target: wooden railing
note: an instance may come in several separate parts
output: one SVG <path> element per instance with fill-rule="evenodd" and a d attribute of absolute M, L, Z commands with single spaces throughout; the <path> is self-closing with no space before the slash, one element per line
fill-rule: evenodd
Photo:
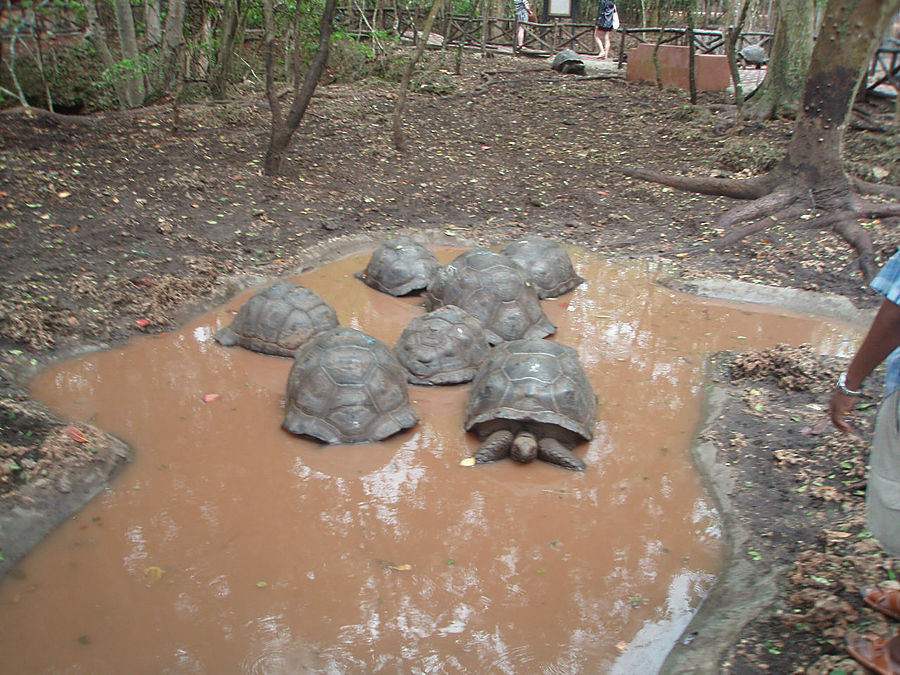
<path fill-rule="evenodd" d="M 433 48 L 459 47 L 510 51 L 514 43 L 517 23 L 513 17 L 494 17 L 476 18 L 446 13 L 436 22 L 428 45 Z M 593 23 L 576 23 L 567 18 L 551 18 L 542 22 L 525 22 L 525 49 L 534 52 L 551 54 L 568 47 L 579 53 L 592 53 L 597 50 L 593 37 Z M 414 10 L 396 10 L 392 8 L 384 8 L 376 11 L 369 9 L 363 11 L 344 9 L 338 13 L 345 30 L 361 37 L 373 27 L 391 32 L 414 43 L 418 36 L 416 28 L 422 24 L 420 13 Z M 616 32 L 620 35 L 620 48 L 627 49 L 641 43 L 662 41 L 667 44 L 687 44 L 687 29 L 678 27 L 666 27 L 631 28 L 624 26 Z M 725 54 L 725 34 L 720 30 L 695 29 L 693 41 L 698 54 Z M 740 34 L 736 49 L 770 39 L 773 34 L 765 32 L 749 32 Z"/>

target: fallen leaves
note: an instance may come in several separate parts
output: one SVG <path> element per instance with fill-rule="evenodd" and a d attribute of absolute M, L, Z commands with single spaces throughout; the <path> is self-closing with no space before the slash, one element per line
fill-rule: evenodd
<path fill-rule="evenodd" d="M 220 399 L 222 395 L 215 393 L 207 393 L 202 396 L 203 402 L 208 404 Z"/>
<path fill-rule="evenodd" d="M 84 435 L 80 430 L 73 426 L 67 426 L 64 430 L 67 435 L 73 440 L 79 443 L 86 443 L 88 439 Z"/>

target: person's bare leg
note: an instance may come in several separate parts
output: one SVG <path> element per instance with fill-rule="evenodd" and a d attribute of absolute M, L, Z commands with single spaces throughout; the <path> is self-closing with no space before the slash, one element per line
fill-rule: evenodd
<path fill-rule="evenodd" d="M 525 29 L 524 25 L 519 24 L 518 28 L 517 43 L 517 50 L 521 50 L 524 44 Z"/>
<path fill-rule="evenodd" d="M 596 26 L 594 29 L 594 39 L 597 45 L 598 49 L 598 55 L 600 58 L 604 58 L 604 54 L 603 45 L 601 39 L 601 32 Z"/>
<path fill-rule="evenodd" d="M 603 59 L 608 58 L 610 49 L 610 31 L 603 31 L 603 39 L 602 37 L 604 47 L 603 50 Z"/>

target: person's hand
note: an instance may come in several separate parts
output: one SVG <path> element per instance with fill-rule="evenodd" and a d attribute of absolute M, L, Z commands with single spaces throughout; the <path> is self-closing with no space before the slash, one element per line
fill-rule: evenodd
<path fill-rule="evenodd" d="M 836 389 L 832 392 L 829 409 L 831 421 L 838 430 L 844 433 L 858 434 L 857 430 L 845 420 L 845 415 L 854 410 L 857 401 L 856 397 L 848 395 Z"/>

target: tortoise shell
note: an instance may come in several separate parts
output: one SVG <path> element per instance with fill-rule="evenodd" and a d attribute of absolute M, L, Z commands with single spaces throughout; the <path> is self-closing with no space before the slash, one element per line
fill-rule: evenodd
<path fill-rule="evenodd" d="M 480 321 L 491 344 L 524 338 L 541 338 L 555 332 L 556 328 L 544 313 L 535 290 L 522 271 L 509 257 L 487 249 L 477 248 L 464 253 L 448 264 L 440 268 L 426 290 L 425 303 L 427 311 L 446 305 L 456 305 Z"/>
<path fill-rule="evenodd" d="M 257 352 L 282 356 L 292 356 L 297 349 L 319 333 L 335 328 L 339 324 L 335 310 L 313 291 L 294 282 L 284 281 L 257 292 L 241 307 L 230 325 L 219 329 L 213 337 L 224 346 L 238 345 Z"/>
<path fill-rule="evenodd" d="M 597 398 L 575 350 L 569 346 L 542 339 L 528 339 L 503 343 L 494 348 L 491 355 L 480 368 L 473 381 L 466 408 L 465 429 L 479 431 L 479 427 L 500 420 L 556 426 L 585 440 L 593 438 Z"/>
<path fill-rule="evenodd" d="M 399 361 L 409 372 L 407 378 L 412 384 L 427 385 L 455 384 L 471 381 L 479 366 L 488 355 L 490 348 L 485 332 L 479 321 L 455 305 L 447 305 L 412 320 L 403 331 L 394 347 L 394 351 Z"/>
<path fill-rule="evenodd" d="M 354 275 L 371 287 L 394 296 L 401 296 L 425 289 L 440 266 L 439 262 L 430 250 L 405 235 L 390 240 L 374 251 L 365 270 Z"/>
<path fill-rule="evenodd" d="M 539 299 L 556 297 L 570 291 L 582 283 L 585 280 L 576 273 L 568 253 L 558 242 L 538 236 L 532 236 L 509 244 L 500 251 L 522 268 L 535 288 Z"/>
<path fill-rule="evenodd" d="M 330 444 L 347 444 L 376 442 L 416 424 L 419 418 L 410 404 L 405 370 L 396 359 L 388 346 L 377 339 L 351 328 L 339 327 L 317 336 L 297 351 L 287 382 L 286 413 L 282 428 L 295 434 L 312 437 Z"/>

